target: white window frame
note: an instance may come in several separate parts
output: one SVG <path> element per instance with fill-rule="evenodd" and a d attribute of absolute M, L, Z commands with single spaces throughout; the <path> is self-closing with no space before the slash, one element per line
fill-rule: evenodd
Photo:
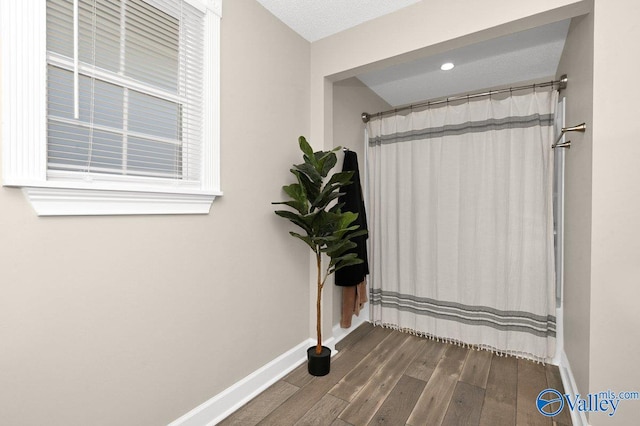
<path fill-rule="evenodd" d="M 23 192 L 39 216 L 62 215 L 195 214 L 207 214 L 215 198 L 223 194 L 220 189 L 220 113 L 219 109 L 220 77 L 220 38 L 221 0 L 185 0 L 205 13 L 204 104 L 202 174 L 198 187 L 186 187 L 160 179 L 128 179 L 122 176 L 92 175 L 85 180 L 70 179 L 63 173 L 47 172 L 47 120 L 46 101 L 47 89 L 46 2 L 41 0 L 0 1 L 0 118 L 2 153 L 2 186 L 22 188 Z"/>

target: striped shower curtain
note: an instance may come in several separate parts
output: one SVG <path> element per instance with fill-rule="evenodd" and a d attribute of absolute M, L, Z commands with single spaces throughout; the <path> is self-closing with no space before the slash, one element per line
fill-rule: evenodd
<path fill-rule="evenodd" d="M 500 99 L 493 98 L 373 119 L 368 124 L 368 161 L 369 189 L 371 316 L 374 323 L 448 341 L 543 361 L 553 357 L 555 349 L 554 265 L 552 203 L 553 157 L 553 120 L 558 92 L 544 91 Z"/>

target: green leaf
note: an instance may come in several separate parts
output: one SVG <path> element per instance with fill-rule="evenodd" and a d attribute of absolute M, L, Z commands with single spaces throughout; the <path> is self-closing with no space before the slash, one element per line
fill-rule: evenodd
<path fill-rule="evenodd" d="M 290 211 L 284 210 L 278 210 L 274 213 L 279 216 L 287 219 L 304 230 L 309 234 L 311 234 L 311 228 L 305 221 L 303 216 Z"/>
<path fill-rule="evenodd" d="M 307 164 L 308 163 L 313 165 L 315 169 L 317 165 L 317 161 L 314 154 L 313 150 L 309 144 L 304 136 L 300 136 L 298 140 L 300 148 L 304 154 L 303 158 Z"/>
<path fill-rule="evenodd" d="M 333 200 L 338 198 L 343 194 L 338 192 L 329 192 L 325 193 L 320 193 L 318 197 L 311 204 L 313 208 L 319 209 L 323 209 L 329 205 Z"/>
<path fill-rule="evenodd" d="M 326 152 L 320 151 L 314 154 L 317 162 L 317 169 L 319 173 L 320 173 L 322 177 L 326 177 L 331 169 L 334 167 L 337 162 L 337 157 L 333 151 Z"/>
<path fill-rule="evenodd" d="M 309 236 L 302 235 L 294 232 L 289 232 L 289 234 L 301 240 L 307 244 L 313 251 L 316 251 L 316 246 L 313 241 Z"/>
<path fill-rule="evenodd" d="M 356 237 L 369 234 L 367 233 L 369 232 L 365 229 L 361 229 L 354 232 L 350 233 L 347 234 L 347 238 L 351 239 L 350 240 Z M 358 227 L 359 229 L 359 226 Z"/>
<path fill-rule="evenodd" d="M 314 183 L 307 175 L 295 169 L 291 169 L 291 172 L 296 176 L 299 183 L 303 189 L 305 193 L 308 200 L 312 200 L 317 198 L 320 190 L 320 186 L 318 183 Z"/>
<path fill-rule="evenodd" d="M 346 204 L 343 202 L 341 203 L 337 203 L 330 208 L 329 211 L 333 213 L 340 213 L 342 208 Z"/>
<path fill-rule="evenodd" d="M 314 152 L 310 145 L 304 136 L 300 136 L 298 139 L 299 145 L 302 152 L 310 158 L 314 156 Z"/>
<path fill-rule="evenodd" d="M 356 244 L 349 240 L 343 240 L 338 240 L 339 242 L 331 244 L 327 244 L 324 250 L 331 259 L 337 258 L 349 250 L 356 247 Z"/>
<path fill-rule="evenodd" d="M 295 200 L 302 201 L 306 201 L 306 196 L 302 187 L 299 183 L 293 183 L 295 184 L 286 185 L 281 188 L 285 191 L 285 193 Z"/>
<path fill-rule="evenodd" d="M 299 213 L 304 215 L 304 214 L 308 213 L 308 209 L 307 205 L 298 201 L 294 200 L 289 200 L 291 201 L 276 202 L 272 202 L 272 204 L 277 205 L 281 205 L 283 204 L 293 208 L 299 212 Z"/>
<path fill-rule="evenodd" d="M 329 212 L 325 210 L 317 210 L 318 214 L 313 224 L 314 228 L 318 233 L 317 235 L 320 237 L 324 237 L 331 236 L 338 229 L 337 227 L 340 222 L 340 215 L 338 214 Z"/>
<path fill-rule="evenodd" d="M 342 212 L 344 203 L 334 201 L 342 195 L 341 189 L 350 183 L 354 172 L 336 172 L 327 178 L 337 163 L 336 148 L 330 151 L 314 151 L 305 138 L 301 136 L 299 142 L 304 162 L 293 166 L 290 170 L 298 182 L 282 187 L 290 199 L 285 201 L 272 203 L 286 205 L 296 211 L 277 210 L 275 214 L 287 219 L 297 226 L 303 229 L 305 233 L 290 232 L 290 235 L 301 240 L 317 253 L 324 252 L 330 257 L 329 274 L 344 267 L 362 262 L 352 250 L 358 245 L 351 239 L 366 234 L 366 230 L 360 230 L 358 224 L 354 223 L 359 214 L 351 212 Z"/>
<path fill-rule="evenodd" d="M 294 165 L 295 170 L 296 169 L 308 177 L 314 184 L 318 186 L 318 191 L 320 187 L 322 182 L 322 177 L 313 165 L 309 163 L 301 163 L 303 164 Z"/>
<path fill-rule="evenodd" d="M 349 171 L 345 172 L 338 172 L 333 174 L 327 184 L 333 184 L 337 183 L 344 186 L 350 184 L 354 173 L 353 171 Z"/>
<path fill-rule="evenodd" d="M 348 266 L 359 264 L 363 263 L 363 260 L 358 258 L 355 253 L 351 253 L 341 257 L 336 263 L 334 267 L 329 269 L 329 273 L 333 273 L 336 271 Z"/>
<path fill-rule="evenodd" d="M 332 260 L 332 265 L 334 264 L 338 264 L 349 261 L 353 259 L 357 259 L 357 253 L 351 252 L 352 253 L 348 253 L 338 256 L 334 257 Z"/>
<path fill-rule="evenodd" d="M 358 225 L 354 225 L 343 229 L 336 230 L 334 234 L 340 238 L 345 238 L 350 239 L 349 233 L 358 229 L 359 227 Z"/>
<path fill-rule="evenodd" d="M 339 229 L 345 229 L 349 227 L 353 222 L 357 220 L 358 216 L 359 216 L 358 213 L 350 212 L 347 211 L 342 213 L 339 224 Z"/>
<path fill-rule="evenodd" d="M 322 190 L 315 199 L 310 199 L 312 206 L 319 208 L 324 208 L 333 200 L 344 194 L 339 192 L 342 186 L 350 182 L 352 172 L 341 172 L 333 175 L 331 177 Z"/>
<path fill-rule="evenodd" d="M 272 204 L 285 204 L 295 209 L 302 214 L 307 214 L 309 210 L 309 203 L 307 199 L 306 194 L 303 187 L 300 183 L 294 183 L 294 184 L 283 186 L 283 189 L 287 195 L 288 195 L 294 200 L 285 202 L 277 203 Z"/>

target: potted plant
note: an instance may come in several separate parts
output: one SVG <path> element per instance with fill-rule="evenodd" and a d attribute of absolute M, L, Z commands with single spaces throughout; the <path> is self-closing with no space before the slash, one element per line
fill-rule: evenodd
<path fill-rule="evenodd" d="M 305 162 L 296 165 L 290 170 L 296 179 L 295 183 L 283 186 L 284 192 L 289 196 L 290 200 L 272 203 L 286 205 L 293 210 L 275 210 L 276 214 L 290 221 L 302 229 L 303 233 L 289 232 L 292 236 L 301 240 L 310 247 L 315 255 L 317 268 L 317 300 L 316 304 L 317 316 L 317 345 L 308 349 L 308 368 L 310 375 L 321 376 L 328 374 L 330 367 L 330 349 L 322 346 L 321 303 L 322 290 L 328 277 L 336 271 L 346 266 L 362 263 L 355 253 L 345 253 L 357 245 L 350 239 L 365 234 L 367 230 L 358 230 L 359 225 L 352 225 L 357 217 L 357 213 L 341 211 L 342 203 L 333 202 L 341 195 L 340 188 L 351 183 L 352 172 L 338 172 L 327 177 L 337 162 L 336 153 L 340 148 L 336 148 L 331 151 L 314 151 L 302 135 L 298 141 Z M 323 268 L 323 254 L 329 258 L 326 268 Z"/>

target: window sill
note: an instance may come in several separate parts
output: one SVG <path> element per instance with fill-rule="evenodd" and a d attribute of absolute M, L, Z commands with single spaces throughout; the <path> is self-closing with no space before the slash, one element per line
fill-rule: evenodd
<path fill-rule="evenodd" d="M 23 186 L 22 190 L 34 209 L 38 216 L 68 216 L 91 215 L 145 215 L 168 214 L 208 214 L 214 199 L 223 194 L 219 192 L 177 193 L 105 190 L 47 187 L 33 187 Z"/>

